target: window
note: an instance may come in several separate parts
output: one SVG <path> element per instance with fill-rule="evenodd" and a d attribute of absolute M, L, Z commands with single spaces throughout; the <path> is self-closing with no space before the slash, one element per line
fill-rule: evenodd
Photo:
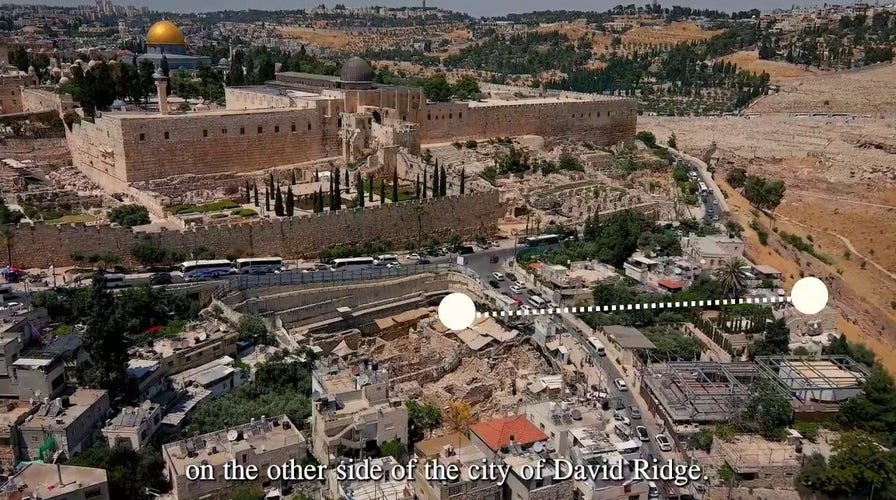
<path fill-rule="evenodd" d="M 459 112 L 458 117 L 460 119 L 462 119 L 462 112 Z"/>
<path fill-rule="evenodd" d="M 310 122 L 308 122 L 307 125 L 307 130 L 312 130 L 312 126 Z"/>
<path fill-rule="evenodd" d="M 245 133 L 245 129 L 246 128 L 242 127 L 240 129 L 240 135 L 244 135 Z"/>
<path fill-rule="evenodd" d="M 222 134 L 227 134 L 227 128 L 222 128 Z"/>
<path fill-rule="evenodd" d="M 257 129 L 257 133 L 260 134 L 263 132 L 263 128 L 262 126 L 258 126 Z"/>
<path fill-rule="evenodd" d="M 427 116 L 427 120 L 431 120 L 431 116 L 429 113 Z"/>
<path fill-rule="evenodd" d="M 275 133 L 279 133 L 280 129 L 279 125 L 275 125 L 274 130 Z"/>
<path fill-rule="evenodd" d="M 296 132 L 296 125 L 297 124 L 293 123 L 291 125 L 291 132 Z"/>
<path fill-rule="evenodd" d="M 169 133 L 170 132 L 166 131 L 164 133 L 164 139 L 168 140 L 170 136 L 169 137 Z"/>
<path fill-rule="evenodd" d="M 139 139 L 140 141 L 144 141 L 145 139 L 145 135 L 144 133 L 140 133 L 139 135 Z"/>
<path fill-rule="evenodd" d="M 203 129 L 203 137 L 208 137 L 208 131 L 207 129 Z"/>
<path fill-rule="evenodd" d="M 453 113 L 449 113 L 449 119 L 452 119 L 453 117 Z"/>

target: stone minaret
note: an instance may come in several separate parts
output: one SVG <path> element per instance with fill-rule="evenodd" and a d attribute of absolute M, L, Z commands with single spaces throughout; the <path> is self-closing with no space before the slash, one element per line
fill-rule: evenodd
<path fill-rule="evenodd" d="M 167 92 L 168 78 L 161 73 L 161 70 L 157 70 L 153 76 L 156 86 L 160 114 L 165 115 L 169 114 L 167 99 Z"/>

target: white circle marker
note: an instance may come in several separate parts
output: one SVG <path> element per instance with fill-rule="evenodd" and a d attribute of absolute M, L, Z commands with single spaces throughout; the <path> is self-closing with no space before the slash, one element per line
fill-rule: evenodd
<path fill-rule="evenodd" d="M 794 284 L 791 293 L 791 302 L 798 312 L 807 315 L 813 315 L 818 313 L 826 307 L 829 297 L 827 286 L 819 279 L 815 277 L 807 277 L 799 280 Z"/>
<path fill-rule="evenodd" d="M 463 293 L 452 293 L 443 298 L 438 307 L 438 318 L 441 323 L 451 330 L 456 331 L 461 331 L 471 327 L 476 318 L 476 310 L 475 305 L 472 299 Z"/>

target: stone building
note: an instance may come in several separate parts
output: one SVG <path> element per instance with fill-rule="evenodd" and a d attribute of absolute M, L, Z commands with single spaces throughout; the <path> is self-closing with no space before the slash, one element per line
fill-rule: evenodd
<path fill-rule="evenodd" d="M 104 469 L 39 463 L 31 462 L 0 485 L 0 499 L 9 500 L 39 499 L 44 500 L 111 500 L 107 480 L 107 474 Z"/>
<path fill-rule="evenodd" d="M 61 451 L 70 457 L 89 448 L 93 443 L 96 436 L 97 424 L 104 421 L 110 411 L 110 402 L 107 392 L 103 390 L 78 389 L 71 395 L 47 401 L 34 415 L 18 426 L 19 457 L 25 460 L 50 460 L 54 451 Z"/>
<path fill-rule="evenodd" d="M 107 190 L 124 192 L 131 183 L 188 174 L 204 175 L 253 172 L 270 168 L 338 157 L 348 162 L 358 162 L 377 152 L 382 159 L 394 158 L 397 149 L 418 155 L 422 144 L 519 135 L 566 136 L 585 139 L 599 146 L 613 145 L 634 136 L 636 124 L 636 102 L 630 99 L 587 94 L 570 94 L 532 98 L 489 98 L 473 102 L 428 102 L 421 88 L 374 84 L 372 67 L 359 57 L 346 61 L 339 77 L 290 72 L 279 73 L 267 85 L 225 88 L 226 109 L 180 113 L 108 112 L 91 121 L 73 124 L 67 135 L 74 165 Z"/>

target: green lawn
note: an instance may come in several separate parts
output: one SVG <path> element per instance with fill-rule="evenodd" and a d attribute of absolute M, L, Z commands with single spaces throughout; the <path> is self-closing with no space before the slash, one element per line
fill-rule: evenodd
<path fill-rule="evenodd" d="M 62 224 L 79 223 L 91 222 L 96 220 L 95 216 L 88 214 L 71 214 L 55 219 L 43 221 L 47 224 L 54 225 Z"/>

